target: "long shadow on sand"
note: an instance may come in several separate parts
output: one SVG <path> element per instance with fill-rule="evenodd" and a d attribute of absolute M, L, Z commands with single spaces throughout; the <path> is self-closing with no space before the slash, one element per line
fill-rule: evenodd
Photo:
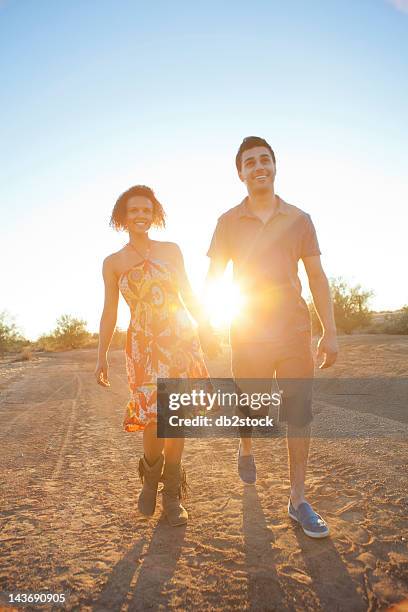
<path fill-rule="evenodd" d="M 311 588 L 320 602 L 322 610 L 337 610 L 341 612 L 360 612 L 367 610 L 367 604 L 358 592 L 354 583 L 341 557 L 337 551 L 330 537 L 319 540 L 312 539 L 305 535 L 299 525 L 292 525 L 303 557 L 307 572 L 312 579 Z"/>
<path fill-rule="evenodd" d="M 165 586 L 173 577 L 185 537 L 186 525 L 172 528 L 163 517 L 159 522 L 154 532 L 129 603 L 129 611 L 146 610 L 155 610 L 168 608 L 168 597 L 165 591 Z"/>
<path fill-rule="evenodd" d="M 248 577 L 248 604 L 250 610 L 285 610 L 292 609 L 287 604 L 285 595 L 281 588 L 278 575 L 275 567 L 276 561 L 272 546 L 274 541 L 274 537 L 267 524 L 255 487 L 244 487 L 243 496 L 243 518 L 244 550 L 246 559 L 246 570 Z"/>
<path fill-rule="evenodd" d="M 93 605 L 92 610 L 100 612 L 108 610 L 119 610 L 126 600 L 133 577 L 139 566 L 143 548 L 146 543 L 146 539 L 141 538 L 114 567 L 105 586 L 100 594 L 99 598 Z"/>
<path fill-rule="evenodd" d="M 173 528 L 165 520 L 161 519 L 154 530 L 148 549 L 143 556 L 143 562 L 135 585 L 132 587 L 132 582 L 141 562 L 143 548 L 147 540 L 143 538 L 117 563 L 97 601 L 93 606 L 93 611 L 119 610 L 126 601 L 129 611 L 148 610 L 167 609 L 168 600 L 164 589 L 166 584 L 173 576 L 181 551 L 185 535 L 186 526 Z"/>

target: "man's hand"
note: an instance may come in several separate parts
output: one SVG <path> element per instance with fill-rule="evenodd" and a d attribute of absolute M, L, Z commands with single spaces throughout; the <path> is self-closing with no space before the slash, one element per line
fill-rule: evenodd
<path fill-rule="evenodd" d="M 328 368 L 334 364 L 337 358 L 338 351 L 338 347 L 337 338 L 335 332 L 331 333 L 324 332 L 320 339 L 319 339 L 317 351 L 317 362 L 320 363 L 319 368 L 322 369 Z"/>
<path fill-rule="evenodd" d="M 101 358 L 103 359 L 98 359 L 96 367 L 95 372 L 94 372 L 96 380 L 98 384 L 104 387 L 109 387 L 110 383 L 108 379 L 108 363 L 106 358 Z"/>
<path fill-rule="evenodd" d="M 210 359 L 214 359 L 222 352 L 219 340 L 218 339 L 212 328 L 209 324 L 199 325 L 198 331 L 201 347 L 206 356 Z"/>

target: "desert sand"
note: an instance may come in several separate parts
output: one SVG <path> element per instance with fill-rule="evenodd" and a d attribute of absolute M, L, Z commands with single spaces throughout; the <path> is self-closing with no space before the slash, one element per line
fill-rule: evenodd
<path fill-rule="evenodd" d="M 324 377 L 369 378 L 362 392 L 317 399 L 314 404 L 314 429 L 308 475 L 308 499 L 330 524 L 331 536 L 324 540 L 311 540 L 287 517 L 288 477 L 284 431 L 269 439 L 257 439 L 254 445 L 259 477 L 256 487 L 243 487 L 236 473 L 237 440 L 187 440 L 184 460 L 191 489 L 186 504 L 191 517 L 187 527 L 170 528 L 160 514 L 160 500 L 154 517 L 150 521 L 137 514 L 136 501 L 140 486 L 136 464 L 142 452 L 142 435 L 122 432 L 121 425 L 128 393 L 123 351 L 113 351 L 110 357 L 110 390 L 97 386 L 93 377 L 96 351 L 86 350 L 40 355 L 25 364 L 3 359 L 0 368 L 1 505 L 0 510 L 0 608 L 8 603 L 4 591 L 67 593 L 67 610 L 300 610 L 315 611 L 406 610 L 401 602 L 408 599 L 408 385 L 408 336 L 354 336 L 340 338 L 341 350 L 338 363 Z M 228 352 L 208 366 L 214 377 L 230 376 Z"/>

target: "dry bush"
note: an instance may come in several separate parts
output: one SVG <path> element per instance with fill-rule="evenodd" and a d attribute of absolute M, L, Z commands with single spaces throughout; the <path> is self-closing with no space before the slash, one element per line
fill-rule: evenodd
<path fill-rule="evenodd" d="M 335 321 L 337 330 L 348 334 L 366 327 L 370 324 L 371 314 L 368 308 L 368 303 L 373 294 L 371 291 L 364 290 L 361 285 L 351 286 L 341 278 L 334 278 L 330 280 L 330 287 L 333 305 Z M 321 326 L 313 304 L 309 303 L 309 308 L 312 324 L 313 335 L 321 333 Z"/>
<path fill-rule="evenodd" d="M 13 321 L 11 315 L 4 311 L 0 313 L 0 354 L 4 353 L 4 352 L 20 350 L 23 345 L 27 344 L 27 340 L 22 335 Z"/>
<path fill-rule="evenodd" d="M 29 361 L 33 359 L 33 354 L 31 346 L 26 346 L 24 347 L 23 347 L 21 352 L 20 359 L 22 361 Z"/>
<path fill-rule="evenodd" d="M 404 335 L 408 334 L 408 305 L 405 305 L 402 309 L 394 313 L 386 315 L 385 320 L 383 326 L 383 333 L 400 335 Z"/>
<path fill-rule="evenodd" d="M 29 361 L 33 359 L 33 353 L 31 345 L 29 345 L 23 347 L 19 355 L 19 356 L 14 359 L 14 362 L 20 362 Z"/>
<path fill-rule="evenodd" d="M 37 341 L 36 346 L 39 350 L 54 351 L 81 348 L 86 346 L 92 335 L 86 329 L 86 321 L 64 314 L 56 322 L 56 327 L 51 333 L 42 335 Z"/>
<path fill-rule="evenodd" d="M 403 308 L 397 311 L 374 313 L 372 313 L 372 317 L 369 325 L 362 329 L 363 333 L 374 334 L 383 334 L 408 335 L 408 306 L 404 306 Z"/>
<path fill-rule="evenodd" d="M 44 334 L 38 338 L 35 345 L 37 350 L 41 351 L 52 352 L 57 350 L 57 343 L 55 338 L 50 334 Z"/>
<path fill-rule="evenodd" d="M 90 333 L 87 340 L 86 340 L 82 346 L 84 348 L 90 349 L 92 348 L 96 348 L 98 347 L 99 339 L 99 334 L 97 333 Z"/>

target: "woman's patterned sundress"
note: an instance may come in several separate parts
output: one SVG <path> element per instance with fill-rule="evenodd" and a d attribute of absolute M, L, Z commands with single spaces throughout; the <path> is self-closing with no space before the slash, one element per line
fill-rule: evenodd
<path fill-rule="evenodd" d="M 119 289 L 130 308 L 131 318 L 127 333 L 126 350 L 126 364 L 129 387 L 131 395 L 127 404 L 123 427 L 126 432 L 142 431 L 149 422 L 157 422 L 157 393 L 156 382 L 158 377 L 167 378 L 209 378 L 197 334 L 186 310 L 179 299 L 176 276 L 165 263 L 155 259 L 145 259 L 122 274 L 119 279 Z"/>

